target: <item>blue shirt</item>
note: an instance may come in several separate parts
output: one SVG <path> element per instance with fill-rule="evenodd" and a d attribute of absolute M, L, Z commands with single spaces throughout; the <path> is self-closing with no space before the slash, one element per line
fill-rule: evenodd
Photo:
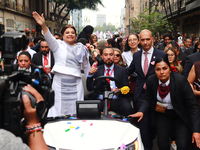
<path fill-rule="evenodd" d="M 106 76 L 107 70 L 108 69 L 110 69 L 109 72 L 109 76 L 114 77 L 114 64 L 109 68 L 105 65 L 104 66 L 104 76 Z M 112 91 L 114 91 L 114 90 L 116 86 L 115 81 L 110 81 L 110 86 Z M 97 98 L 98 99 L 104 100 L 103 99 L 103 95 L 101 94 L 99 94 Z M 115 95 L 114 94 L 113 99 L 117 99 L 117 96 Z"/>

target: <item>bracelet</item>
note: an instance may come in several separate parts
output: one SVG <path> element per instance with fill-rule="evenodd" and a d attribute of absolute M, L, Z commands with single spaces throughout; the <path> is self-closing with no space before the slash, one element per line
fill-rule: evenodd
<path fill-rule="evenodd" d="M 27 125 L 26 128 L 26 132 L 27 134 L 40 131 L 42 130 L 41 123 L 36 123 L 38 124 L 31 125 Z"/>

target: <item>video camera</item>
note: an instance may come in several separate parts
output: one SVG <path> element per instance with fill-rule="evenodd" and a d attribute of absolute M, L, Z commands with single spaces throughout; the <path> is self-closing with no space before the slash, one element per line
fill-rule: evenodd
<path fill-rule="evenodd" d="M 45 119 L 47 115 L 48 109 L 54 105 L 54 92 L 50 87 L 51 85 L 49 77 L 45 72 L 42 67 L 36 68 L 33 74 L 32 74 L 26 69 L 25 69 L 14 72 L 10 75 L 2 76 L 0 76 L 0 128 L 3 128 L 10 131 L 16 135 L 17 136 L 23 136 L 23 132 L 25 129 L 22 123 L 23 123 L 23 113 L 24 109 L 22 99 L 22 95 L 26 94 L 30 97 L 32 107 L 36 107 L 37 116 L 40 118 L 40 122 L 41 122 L 43 126 L 45 123 Z M 28 84 L 32 86 L 43 96 L 44 100 L 38 103 L 36 103 L 36 99 L 29 93 L 24 91 L 23 87 Z"/>
<path fill-rule="evenodd" d="M 1 57 L 2 57 L 4 61 L 4 74 L 10 75 L 12 72 L 12 67 L 13 61 L 14 61 L 16 57 L 16 53 L 22 49 L 23 51 L 27 46 L 27 40 L 28 40 L 25 34 L 17 31 L 13 31 L 11 32 L 7 32 L 2 35 L 1 36 L 0 41 L 0 45 Z M 0 75 L 3 74 L 3 73 L 0 73 Z"/>
<path fill-rule="evenodd" d="M 51 81 L 49 77 L 44 70 L 42 66 L 38 66 L 32 74 L 26 69 L 15 71 L 13 73 L 13 62 L 16 58 L 16 54 L 19 50 L 27 48 L 27 38 L 24 33 L 13 31 L 15 32 L 8 32 L 3 34 L 0 39 L 2 57 L 5 61 L 4 62 L 4 72 L 1 74 L 0 72 L 0 127 L 10 131 L 17 136 L 20 136 L 24 140 L 23 132 L 25 131 L 25 122 L 23 119 L 23 114 L 24 108 L 22 100 L 22 95 L 27 94 L 31 102 L 32 107 L 36 107 L 36 111 L 42 125 L 42 127 L 45 123 L 45 119 L 47 115 L 48 109 L 54 105 L 54 92 L 51 88 Z M 29 93 L 24 91 L 23 87 L 28 84 L 29 84 L 35 88 L 43 97 L 44 101 L 37 103 L 35 98 Z"/>

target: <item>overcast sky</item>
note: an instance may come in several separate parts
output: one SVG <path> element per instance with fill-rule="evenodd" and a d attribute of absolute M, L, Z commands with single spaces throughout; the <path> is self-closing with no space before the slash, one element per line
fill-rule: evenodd
<path fill-rule="evenodd" d="M 120 25 L 121 9 L 124 8 L 125 4 L 125 0 L 102 0 L 104 7 L 103 7 L 99 5 L 98 8 L 99 11 L 92 11 L 88 9 L 84 9 L 82 12 L 82 22 L 83 26 L 87 24 L 89 24 L 95 27 L 96 25 L 96 15 L 99 14 L 106 14 L 106 24 L 110 23 L 118 27 Z"/>

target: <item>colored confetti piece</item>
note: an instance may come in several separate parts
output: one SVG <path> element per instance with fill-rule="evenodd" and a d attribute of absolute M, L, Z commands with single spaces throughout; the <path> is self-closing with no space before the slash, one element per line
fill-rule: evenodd
<path fill-rule="evenodd" d="M 120 145 L 120 150 L 123 150 L 127 148 L 123 142 L 121 146 Z"/>
<path fill-rule="evenodd" d="M 72 118 L 73 114 L 71 114 L 71 116 Z"/>
<path fill-rule="evenodd" d="M 84 135 L 84 133 L 82 133 L 81 136 L 82 138 Z"/>
<path fill-rule="evenodd" d="M 71 124 L 71 122 L 67 122 L 67 124 Z"/>
<path fill-rule="evenodd" d="M 81 121 L 84 122 L 86 122 L 86 120 Z"/>
<path fill-rule="evenodd" d="M 107 116 L 112 119 L 114 118 L 111 116 Z"/>
<path fill-rule="evenodd" d="M 75 128 L 75 126 L 70 126 L 70 128 Z"/>
<path fill-rule="evenodd" d="M 127 118 L 123 118 L 123 121 L 127 121 Z"/>
<path fill-rule="evenodd" d="M 77 119 L 77 117 L 69 117 L 69 119 Z"/>
<path fill-rule="evenodd" d="M 78 130 L 80 127 L 78 126 L 74 129 Z"/>
<path fill-rule="evenodd" d="M 89 125 L 92 126 L 94 124 L 92 123 Z"/>
<path fill-rule="evenodd" d="M 69 130 L 71 129 L 67 129 L 67 130 L 64 131 L 66 132 L 71 131 Z"/>

